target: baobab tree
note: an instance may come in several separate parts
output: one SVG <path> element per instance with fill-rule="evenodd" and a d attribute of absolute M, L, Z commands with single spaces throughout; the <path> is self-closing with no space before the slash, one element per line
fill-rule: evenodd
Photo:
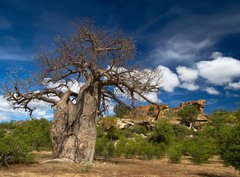
<path fill-rule="evenodd" d="M 98 28 L 91 24 L 85 23 L 77 26 L 75 33 L 66 37 L 59 37 L 54 48 L 49 51 L 42 51 L 37 56 L 41 70 L 29 79 L 21 79 L 10 74 L 10 84 L 6 88 L 5 97 L 13 104 L 15 108 L 22 108 L 32 113 L 31 102 L 38 100 L 43 101 L 54 107 L 54 115 L 52 127 L 52 136 L 53 158 L 67 159 L 74 162 L 88 161 L 92 162 L 94 156 L 96 139 L 96 120 L 103 112 L 107 110 L 107 103 L 112 100 L 126 107 L 126 109 L 131 109 L 135 100 L 139 97 L 153 104 L 155 103 L 148 99 L 147 94 L 151 92 L 158 92 L 160 88 L 156 73 L 148 69 L 144 69 L 129 67 L 132 59 L 135 53 L 135 47 L 132 39 L 117 33 Z M 127 95 L 132 101 L 129 105 L 124 100 L 120 98 L 118 93 Z M 71 83 L 78 83 L 80 88 L 77 92 L 71 89 Z M 29 87 L 31 80 L 38 80 L 40 84 Z"/>

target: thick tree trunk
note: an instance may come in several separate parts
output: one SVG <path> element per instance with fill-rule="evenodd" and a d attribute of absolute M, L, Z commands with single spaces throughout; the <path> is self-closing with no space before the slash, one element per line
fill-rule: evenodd
<path fill-rule="evenodd" d="M 96 121 L 95 123 L 98 108 L 97 93 L 96 89 L 92 87 L 89 87 L 80 93 L 76 106 L 71 101 L 67 101 L 63 99 L 61 99 L 56 107 L 55 113 L 52 130 L 52 134 L 53 156 L 55 158 L 65 158 L 75 162 L 79 162 L 86 161 L 92 162 L 94 156 L 96 139 Z"/>

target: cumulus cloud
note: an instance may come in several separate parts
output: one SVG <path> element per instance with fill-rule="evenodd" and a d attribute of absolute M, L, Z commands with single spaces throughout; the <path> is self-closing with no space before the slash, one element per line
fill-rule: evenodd
<path fill-rule="evenodd" d="M 196 70 L 183 66 L 178 66 L 176 69 L 177 72 L 181 81 L 186 82 L 194 82 L 198 77 L 198 72 Z"/>
<path fill-rule="evenodd" d="M 199 74 L 199 75 L 205 79 L 210 83 L 217 85 L 223 85 L 233 81 L 233 79 L 238 78 L 240 77 L 240 61 L 231 57 L 225 57 L 223 56 L 219 53 L 214 53 L 213 55 L 214 59 L 210 61 L 201 61 L 196 64 Z"/>
<path fill-rule="evenodd" d="M 221 93 L 218 91 L 213 87 L 206 87 L 208 88 L 204 89 L 208 94 L 214 95 L 218 95 Z"/>
<path fill-rule="evenodd" d="M 168 92 L 173 92 L 175 88 L 179 86 L 180 84 L 178 76 L 174 73 L 168 68 L 164 66 L 160 65 L 156 68 L 158 69 L 155 71 L 159 73 L 161 77 L 161 81 L 160 84 L 163 89 L 164 90 Z"/>
<path fill-rule="evenodd" d="M 199 89 L 199 86 L 193 83 L 184 82 L 184 83 L 179 86 L 182 88 L 184 88 L 190 91 L 194 91 Z"/>

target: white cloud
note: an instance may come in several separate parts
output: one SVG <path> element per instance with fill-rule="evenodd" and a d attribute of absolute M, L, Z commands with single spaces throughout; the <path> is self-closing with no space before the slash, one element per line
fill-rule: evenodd
<path fill-rule="evenodd" d="M 160 65 L 156 68 L 158 69 L 155 71 L 159 73 L 159 77 L 161 77 L 161 81 L 160 84 L 163 89 L 164 90 L 168 92 L 173 92 L 175 88 L 179 86 L 180 84 L 178 76 L 174 73 L 168 68 L 164 66 Z"/>
<path fill-rule="evenodd" d="M 199 89 L 199 86 L 193 83 L 184 82 L 184 83 L 179 86 L 182 88 L 184 88 L 190 91 L 194 91 Z"/>
<path fill-rule="evenodd" d="M 214 53 L 213 56 L 215 57 L 214 60 L 208 61 L 201 61 L 196 64 L 199 72 L 199 75 L 204 78 L 209 82 L 216 85 L 223 85 L 229 82 L 232 82 L 234 78 L 239 78 L 240 76 L 240 61 L 231 57 L 225 57 L 221 55 L 219 54 L 221 53 Z"/>
<path fill-rule="evenodd" d="M 218 91 L 213 87 L 206 87 L 208 88 L 204 89 L 208 94 L 214 95 L 218 95 L 221 93 Z"/>
<path fill-rule="evenodd" d="M 148 93 L 144 94 L 144 96 L 153 102 L 157 103 L 161 103 L 162 102 L 158 97 L 158 93 L 154 92 L 150 92 L 152 93 Z"/>
<path fill-rule="evenodd" d="M 236 82 L 228 83 L 228 86 L 224 87 L 227 89 L 231 89 L 236 90 L 240 89 L 240 81 L 238 82 Z"/>
<path fill-rule="evenodd" d="M 178 66 L 176 69 L 177 72 L 181 81 L 188 82 L 194 82 L 198 77 L 198 72 L 196 70 L 183 66 Z"/>

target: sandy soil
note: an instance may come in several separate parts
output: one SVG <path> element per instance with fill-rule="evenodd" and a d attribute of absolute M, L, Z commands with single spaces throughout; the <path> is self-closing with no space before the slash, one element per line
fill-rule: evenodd
<path fill-rule="evenodd" d="M 15 165 L 11 165 L 10 168 L 0 168 L 0 176 L 3 177 L 84 177 L 82 176 L 91 177 L 159 177 L 225 177 L 240 177 L 240 174 L 231 167 L 224 167 L 221 161 L 216 157 L 211 160 L 208 164 L 200 165 L 196 165 L 192 164 L 190 160 L 186 156 L 181 164 L 174 164 L 170 163 L 168 159 L 164 158 L 159 160 L 155 160 L 145 161 L 136 159 L 132 159 L 116 158 L 109 161 L 103 161 L 97 160 L 91 165 L 86 164 L 60 163 L 41 163 L 44 161 L 50 159 L 51 155 L 49 152 L 43 152 L 39 154 L 38 163 L 25 165 L 21 164 Z"/>

